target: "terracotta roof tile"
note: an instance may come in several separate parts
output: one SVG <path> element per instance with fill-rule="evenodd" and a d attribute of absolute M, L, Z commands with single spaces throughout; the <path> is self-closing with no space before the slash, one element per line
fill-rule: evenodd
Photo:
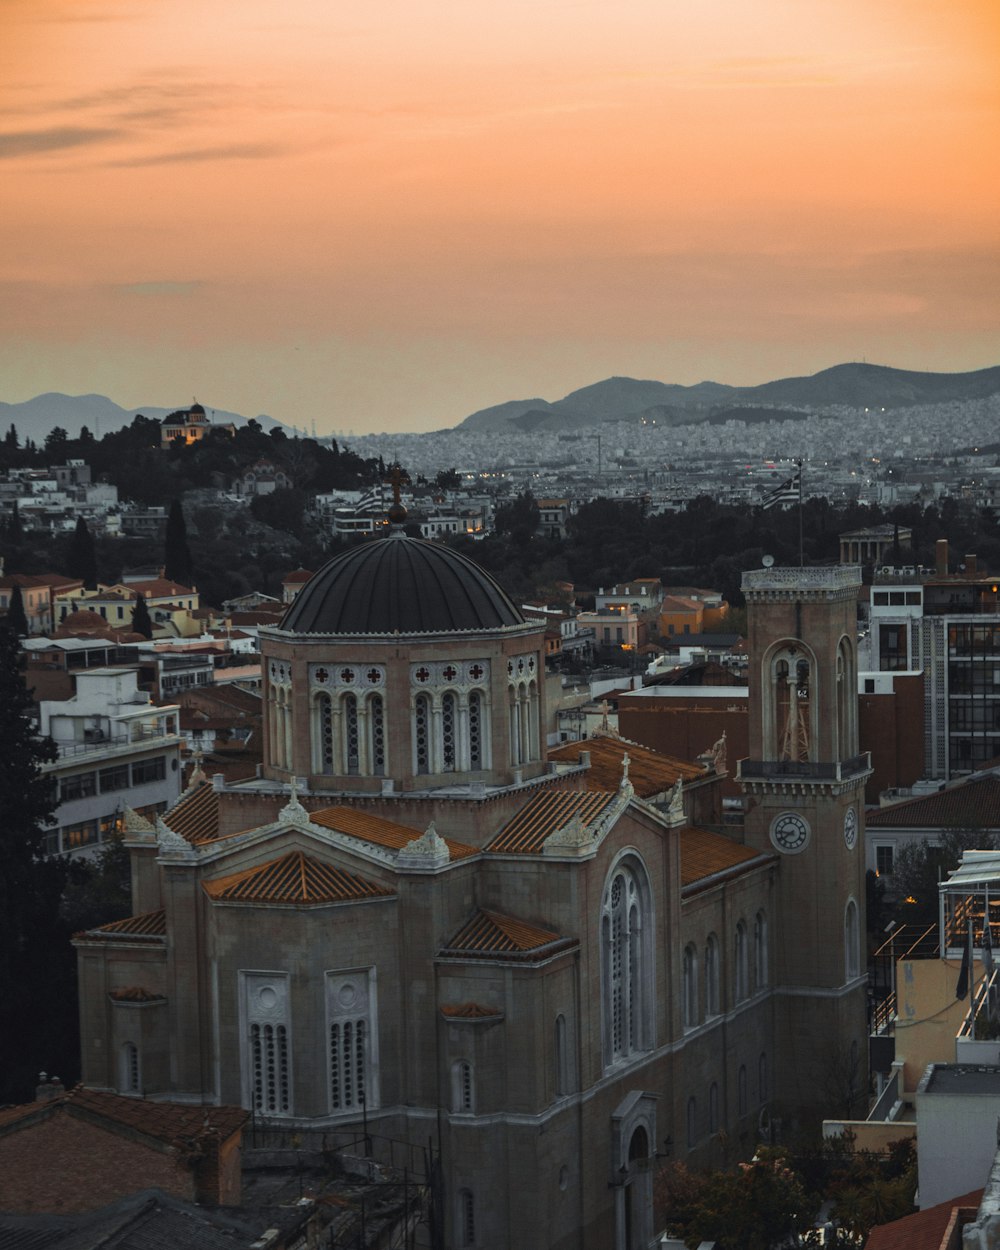
<path fill-rule="evenodd" d="M 244 1126 L 251 1116 L 249 1112 L 237 1107 L 200 1105 L 188 1106 L 130 1098 L 88 1089 L 79 1084 L 64 1096 L 65 1103 L 70 1107 L 136 1130 L 183 1149 L 193 1147 L 196 1139 L 208 1133 L 218 1133 L 224 1141 Z"/>
<path fill-rule="evenodd" d="M 768 858 L 767 854 L 737 843 L 725 836 L 695 828 L 683 828 L 680 834 L 681 858 L 681 882 L 683 887 L 725 870 L 735 868 Z"/>
<path fill-rule="evenodd" d="M 984 1191 L 980 1189 L 872 1229 L 866 1244 L 866 1250 L 942 1250 L 946 1233 L 949 1229 L 955 1208 L 964 1208 L 977 1211 Z"/>
<path fill-rule="evenodd" d="M 364 898 L 392 896 L 393 892 L 350 872 L 308 856 L 299 850 L 269 862 L 222 878 L 202 882 L 204 891 L 215 901 L 248 901 L 287 905 L 300 905 L 355 901 Z"/>
<path fill-rule="evenodd" d="M 210 782 L 203 782 L 188 794 L 183 795 L 175 807 L 165 815 L 164 820 L 168 827 L 193 844 L 200 844 L 212 841 L 218 837 L 219 817 L 219 796 Z"/>
<path fill-rule="evenodd" d="M 623 756 L 627 753 L 630 761 L 628 778 L 640 798 L 649 798 L 670 789 L 679 777 L 686 781 L 705 777 L 707 772 L 701 767 L 667 755 L 628 740 L 604 735 L 597 735 L 582 741 L 562 744 L 549 750 L 548 760 L 577 763 L 581 750 L 590 751 L 591 767 L 587 775 L 589 784 L 604 791 L 616 791 L 621 781 Z"/>
<path fill-rule="evenodd" d="M 586 825 L 594 823 L 603 813 L 612 800 L 613 794 L 603 790 L 553 790 L 537 794 L 523 806 L 485 849 L 489 851 L 503 853 L 537 853 L 541 851 L 544 841 L 551 833 L 567 824 L 572 818 L 577 817 Z"/>
<path fill-rule="evenodd" d="M 479 1019 L 494 1018 L 503 1014 L 500 1009 L 485 1006 L 472 1002 L 457 1005 L 443 1004 L 440 1008 L 441 1014 L 448 1018 L 459 1019 Z"/>
<path fill-rule="evenodd" d="M 513 957 L 533 956 L 548 947 L 556 949 L 576 945 L 575 940 L 562 938 L 556 933 L 506 915 L 482 909 L 473 916 L 446 945 L 441 954 L 480 957 L 508 956 Z"/>
<path fill-rule="evenodd" d="M 130 986 L 109 991 L 109 997 L 115 1001 L 143 1003 L 159 1001 L 165 1001 L 165 995 L 152 991 L 140 986 Z"/>
<path fill-rule="evenodd" d="M 336 806 L 309 813 L 310 821 L 328 829 L 390 849 L 399 850 L 421 836 L 423 831 L 391 821 L 360 810 L 345 806 Z M 452 861 L 476 854 L 476 848 L 445 837 Z"/>
<path fill-rule="evenodd" d="M 925 828 L 1000 829 L 1000 778 L 992 774 L 972 778 L 929 795 L 890 805 L 866 814 L 866 825 L 870 827 Z"/>
<path fill-rule="evenodd" d="M 166 935 L 165 912 L 163 909 L 130 917 L 77 933 L 74 937 L 82 939 L 114 939 L 160 941 L 165 940 Z"/>

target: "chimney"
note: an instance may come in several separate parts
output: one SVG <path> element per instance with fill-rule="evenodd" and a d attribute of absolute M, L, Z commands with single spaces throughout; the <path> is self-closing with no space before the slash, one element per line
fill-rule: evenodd
<path fill-rule="evenodd" d="M 936 541 L 935 548 L 935 557 L 936 573 L 939 575 L 946 575 L 948 571 L 949 553 L 949 546 L 947 538 L 941 538 Z"/>
<path fill-rule="evenodd" d="M 974 552 L 973 554 L 966 554 L 965 559 L 965 566 L 967 575 L 976 576 L 977 574 L 977 556 Z"/>

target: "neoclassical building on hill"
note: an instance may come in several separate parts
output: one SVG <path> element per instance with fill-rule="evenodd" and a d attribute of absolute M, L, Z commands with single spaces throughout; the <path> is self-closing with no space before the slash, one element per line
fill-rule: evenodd
<path fill-rule="evenodd" d="M 441 1148 L 447 1246 L 638 1250 L 653 1238 L 652 1172 L 662 1156 L 715 1165 L 752 1151 L 762 1122 L 833 1097 L 823 1077 L 851 1066 L 864 1089 L 862 789 L 865 773 L 844 688 L 853 658 L 857 570 L 771 570 L 749 590 L 762 715 L 752 761 L 740 762 L 750 803 L 745 838 L 720 831 L 724 745 L 690 765 L 612 737 L 596 738 L 574 758 L 545 749 L 542 625 L 529 622 L 489 576 L 455 551 L 403 535 L 398 514 L 391 534 L 338 556 L 305 585 L 277 627 L 262 629 L 266 734 L 262 775 L 239 785 L 199 777 L 156 825 L 129 820 L 135 915 L 78 935 L 84 1082 L 89 1086 L 182 1103 L 238 1104 L 279 1123 L 336 1128 L 367 1123 L 368 1132 Z"/>

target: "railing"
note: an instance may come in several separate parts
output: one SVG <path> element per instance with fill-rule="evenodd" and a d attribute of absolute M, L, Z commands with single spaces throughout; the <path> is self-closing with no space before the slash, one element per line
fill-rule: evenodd
<path fill-rule="evenodd" d="M 863 752 L 847 760 L 830 762 L 779 760 L 757 760 L 743 759 L 738 762 L 737 780 L 758 779 L 802 778 L 816 780 L 829 780 L 836 781 L 848 779 L 871 769 L 870 752 Z"/>
<path fill-rule="evenodd" d="M 870 1121 L 886 1121 L 892 1119 L 891 1113 L 899 1099 L 898 1087 L 899 1079 L 899 1074 L 897 1070 L 891 1076 L 866 1118 Z"/>
<path fill-rule="evenodd" d="M 874 1036 L 888 1031 L 890 1025 L 895 1021 L 897 1008 L 896 992 L 890 992 L 887 996 L 875 1004 L 872 1010 L 872 1016 L 870 1030 Z"/>
<path fill-rule="evenodd" d="M 133 748 L 139 743 L 157 739 L 178 738 L 177 733 L 157 726 L 132 726 L 129 736 L 107 736 L 91 741 L 55 742 L 60 760 L 86 754 L 116 752 Z"/>

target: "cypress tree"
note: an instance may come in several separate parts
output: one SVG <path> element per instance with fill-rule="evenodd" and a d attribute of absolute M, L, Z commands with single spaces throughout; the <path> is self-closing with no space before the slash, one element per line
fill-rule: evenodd
<path fill-rule="evenodd" d="M 6 619 L 6 624 L 17 638 L 26 637 L 29 631 L 27 619 L 23 604 L 23 598 L 20 585 L 15 584 L 12 591 Z"/>
<path fill-rule="evenodd" d="M 12 511 L 9 520 L 7 532 L 7 537 L 10 543 L 19 543 L 23 541 L 23 528 L 19 514 L 18 503 L 16 499 L 13 504 Z"/>
<path fill-rule="evenodd" d="M 172 502 L 169 512 L 165 536 L 164 575 L 168 579 L 188 587 L 192 586 L 192 562 L 187 540 L 186 527 L 183 511 L 180 501 L 176 499 Z"/>
<path fill-rule="evenodd" d="M 82 579 L 87 589 L 95 589 L 97 572 L 93 539 L 85 520 L 81 515 L 77 521 L 71 544 L 67 562 L 68 572 L 70 576 Z"/>
<path fill-rule="evenodd" d="M 150 640 L 153 635 L 153 625 L 144 596 L 141 592 L 137 596 L 131 619 L 132 630 Z"/>

